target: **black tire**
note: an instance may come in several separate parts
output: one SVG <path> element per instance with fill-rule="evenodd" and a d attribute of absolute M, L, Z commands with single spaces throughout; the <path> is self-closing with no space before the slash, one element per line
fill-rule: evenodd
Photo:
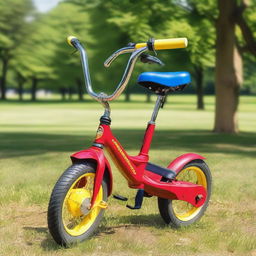
<path fill-rule="evenodd" d="M 177 228 L 179 228 L 183 226 L 187 226 L 199 220 L 203 215 L 208 205 L 211 194 L 212 183 L 212 179 L 210 171 L 207 165 L 204 161 L 200 160 L 194 160 L 185 165 L 180 173 L 184 170 L 189 167 L 196 167 L 200 169 L 203 173 L 205 177 L 207 184 L 207 198 L 205 202 L 201 208 L 197 210 L 195 210 L 194 214 L 191 214 L 191 219 L 185 220 L 181 218 L 175 213 L 174 206 L 175 201 L 177 202 L 177 200 L 170 200 L 161 198 L 158 198 L 158 206 L 160 213 L 160 214 L 164 221 L 172 227 Z"/>
<path fill-rule="evenodd" d="M 101 209 L 93 223 L 86 232 L 77 236 L 70 235 L 65 228 L 62 212 L 66 196 L 68 192 L 72 186 L 76 186 L 76 181 L 80 182 L 79 178 L 86 174 L 95 173 L 96 165 L 90 162 L 84 162 L 82 163 L 74 164 L 67 169 L 62 175 L 56 183 L 51 195 L 48 208 L 48 227 L 50 232 L 56 243 L 62 246 L 67 246 L 83 241 L 87 239 L 94 233 L 100 222 L 103 216 L 104 210 L 105 209 Z M 107 200 L 108 191 L 107 181 L 104 177 L 102 184 L 102 196 L 105 203 Z"/>

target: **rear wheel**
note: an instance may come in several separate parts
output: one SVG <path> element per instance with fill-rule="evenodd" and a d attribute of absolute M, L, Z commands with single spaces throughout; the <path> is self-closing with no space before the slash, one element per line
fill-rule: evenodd
<path fill-rule="evenodd" d="M 200 160 L 196 160 L 191 162 L 184 166 L 177 176 L 176 179 L 181 181 L 185 181 L 204 186 L 207 191 L 207 197 L 204 204 L 200 207 L 196 207 L 187 202 L 179 200 L 171 200 L 160 198 L 158 198 L 158 207 L 161 215 L 164 221 L 172 226 L 176 228 L 189 225 L 200 219 L 203 215 L 208 205 L 211 193 L 211 186 L 212 180 L 210 171 L 208 167 L 204 161 Z"/>
<path fill-rule="evenodd" d="M 81 242 L 91 236 L 98 226 L 103 216 L 105 204 L 107 200 L 107 182 L 104 178 L 101 186 L 93 208 L 89 210 L 91 198 L 93 193 L 94 180 L 96 167 L 91 163 L 88 162 L 80 164 L 75 164 L 68 168 L 58 180 L 52 192 L 48 209 L 48 224 L 49 230 L 54 239 L 58 244 L 66 246 L 75 243 Z"/>

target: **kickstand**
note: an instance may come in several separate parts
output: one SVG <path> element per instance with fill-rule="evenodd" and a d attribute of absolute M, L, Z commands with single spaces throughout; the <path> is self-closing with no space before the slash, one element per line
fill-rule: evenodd
<path fill-rule="evenodd" d="M 133 210 L 138 209 L 140 209 L 142 205 L 144 194 L 144 189 L 138 189 L 135 199 L 135 203 L 134 207 L 127 204 L 126 207 Z"/>

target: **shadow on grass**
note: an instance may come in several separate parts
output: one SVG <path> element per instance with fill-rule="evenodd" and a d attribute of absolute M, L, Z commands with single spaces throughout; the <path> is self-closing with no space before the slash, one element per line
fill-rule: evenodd
<path fill-rule="evenodd" d="M 155 214 L 141 215 L 139 214 L 137 215 L 118 216 L 114 217 L 108 218 L 108 220 L 104 220 L 104 222 L 97 233 L 98 237 L 99 236 L 103 234 L 111 234 L 115 233 L 118 229 L 122 228 L 133 229 L 133 228 L 148 227 L 164 228 L 167 226 L 164 222 L 160 215 L 161 214 Z M 112 226 L 108 225 L 108 222 L 112 222 L 113 221 L 118 224 Z"/>
<path fill-rule="evenodd" d="M 209 132 L 203 131 L 181 130 L 183 131 L 163 130 L 157 130 L 152 145 L 152 149 L 157 150 L 169 150 L 173 151 L 180 150 L 185 152 L 237 154 L 243 156 L 255 157 L 256 153 L 256 133 L 241 133 L 237 135 L 223 134 L 216 134 Z M 92 136 L 73 135 L 67 134 L 62 135 L 39 133 L 27 133 L 25 132 L 19 133 L 4 132 L 0 134 L 0 158 L 7 158 L 20 156 L 37 155 L 52 152 L 74 152 L 89 147 L 92 143 L 94 135 Z M 139 129 L 135 130 L 118 129 L 113 131 L 117 137 L 127 150 L 139 150 L 144 131 Z"/>
<path fill-rule="evenodd" d="M 41 247 L 46 251 L 55 251 L 61 249 L 63 249 L 63 247 L 62 247 L 55 242 L 49 233 L 48 228 L 44 227 L 33 227 L 27 226 L 23 228 L 24 230 L 38 233 L 41 236 L 47 237 L 41 242 Z M 33 245 L 32 243 L 28 243 L 28 245 Z"/>
<path fill-rule="evenodd" d="M 92 237 L 98 237 L 111 235 L 117 233 L 121 229 L 125 229 L 130 230 L 139 229 L 142 227 L 148 227 L 165 228 L 167 225 L 164 223 L 159 214 L 150 214 L 148 215 L 135 215 L 119 216 L 111 218 L 109 221 L 110 223 L 112 218 L 116 223 L 121 223 L 115 225 L 109 226 L 107 220 L 104 220 L 103 223 Z M 63 248 L 55 242 L 49 233 L 48 228 L 44 227 L 36 227 L 26 226 L 22 228 L 27 231 L 35 232 L 44 238 L 41 243 L 41 247 L 46 251 L 55 251 Z M 27 245 L 32 245 L 34 244 L 29 242 Z"/>
<path fill-rule="evenodd" d="M 24 230 L 31 231 L 36 231 L 38 233 L 42 233 L 47 234 L 48 233 L 48 229 L 45 227 L 32 227 L 26 226 L 28 227 L 24 227 Z"/>

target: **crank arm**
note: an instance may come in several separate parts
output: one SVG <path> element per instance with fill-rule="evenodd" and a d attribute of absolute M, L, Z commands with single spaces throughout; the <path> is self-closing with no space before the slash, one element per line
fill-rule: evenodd
<path fill-rule="evenodd" d="M 132 210 L 136 210 L 141 208 L 143 201 L 144 193 L 144 189 L 138 189 L 135 199 L 135 205 L 133 206 L 127 204 L 126 207 Z"/>

